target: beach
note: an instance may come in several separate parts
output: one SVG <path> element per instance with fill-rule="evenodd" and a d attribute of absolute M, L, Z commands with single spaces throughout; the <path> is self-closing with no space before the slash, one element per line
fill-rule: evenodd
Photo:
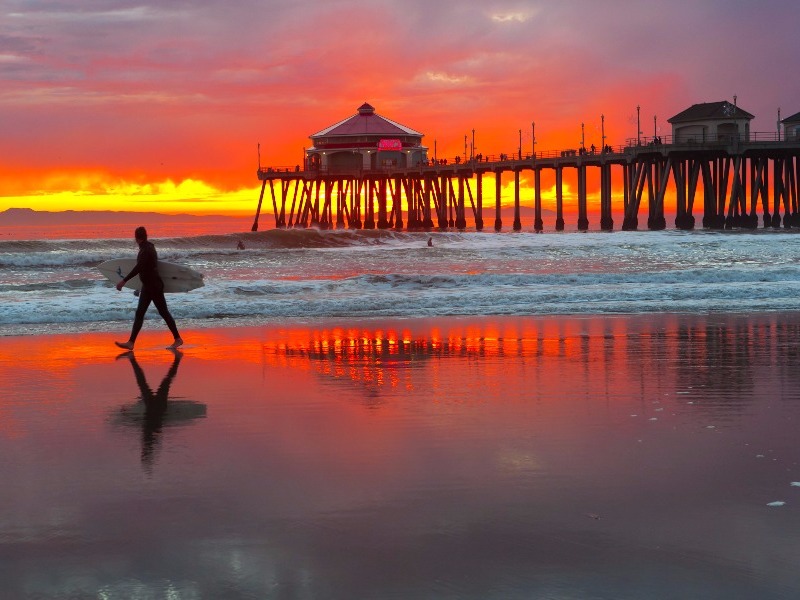
<path fill-rule="evenodd" d="M 164 349 L 171 339 L 157 316 L 149 315 L 135 352 L 119 354 L 112 341 L 124 337 L 124 325 L 86 333 L 0 336 L 0 473 L 6 492 L 0 496 L 0 580 L 8 598 L 747 598 L 796 598 L 800 584 L 794 561 L 800 550 L 800 449 L 797 444 L 800 392 L 797 385 L 799 312 L 602 315 L 468 316 L 318 320 L 184 329 L 185 348 L 176 353 Z"/>
<path fill-rule="evenodd" d="M 83 2 L 10 0 L 0 10 L 0 600 L 800 600 L 800 84 L 796 72 L 800 2 L 479 2 Z"/>

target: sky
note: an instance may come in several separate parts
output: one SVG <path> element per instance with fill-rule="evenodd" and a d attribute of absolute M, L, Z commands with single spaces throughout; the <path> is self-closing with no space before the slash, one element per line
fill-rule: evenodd
<path fill-rule="evenodd" d="M 583 122 L 586 145 L 600 145 L 602 114 L 607 142 L 616 145 L 635 137 L 638 104 L 644 135 L 671 133 L 667 119 L 695 103 L 728 100 L 756 116 L 750 131 L 775 132 L 779 107 L 783 118 L 800 111 L 800 78 L 796 77 L 800 45 L 800 1 L 673 0 L 669 2 L 574 0 L 523 1 L 253 0 L 222 1 L 204 0 L 0 0 L 0 210 L 21 206 L 41 210 L 132 210 L 205 214 L 251 214 L 258 199 L 257 164 L 265 165 L 284 166 L 300 163 L 310 135 L 353 114 L 365 100 L 381 115 L 426 134 L 422 141 L 442 156 L 463 153 L 464 137 L 475 131 L 475 151 L 486 154 L 513 153 L 522 130 L 524 148 L 529 148 L 534 121 L 538 152 L 579 145 Z"/>

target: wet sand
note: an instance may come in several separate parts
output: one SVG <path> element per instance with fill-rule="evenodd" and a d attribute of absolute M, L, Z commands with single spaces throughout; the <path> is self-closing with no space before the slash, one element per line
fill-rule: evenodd
<path fill-rule="evenodd" d="M 742 315 L 438 319 L 187 330 L 182 353 L 165 351 L 170 335 L 154 322 L 146 325 L 134 354 L 119 354 L 113 346 L 118 332 L 0 338 L 0 587 L 8 598 L 615 598 L 796 598 L 800 592 L 796 559 L 800 554 L 800 384 L 800 313 Z"/>

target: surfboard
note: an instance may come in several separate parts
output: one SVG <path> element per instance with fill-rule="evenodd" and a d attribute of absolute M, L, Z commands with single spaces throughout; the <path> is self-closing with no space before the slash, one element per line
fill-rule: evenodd
<path fill-rule="evenodd" d="M 186 292 L 204 286 L 203 276 L 204 275 L 186 266 L 159 260 L 157 266 L 159 274 L 164 283 L 164 293 L 175 293 Z M 103 262 L 97 266 L 98 270 L 115 285 L 135 267 L 136 259 L 116 259 Z M 127 282 L 124 287 L 136 290 L 141 290 L 142 285 L 138 275 Z"/>

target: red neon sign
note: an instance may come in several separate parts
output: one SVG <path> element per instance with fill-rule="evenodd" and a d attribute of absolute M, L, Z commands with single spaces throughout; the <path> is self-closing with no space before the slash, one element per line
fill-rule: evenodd
<path fill-rule="evenodd" d="M 401 140 L 397 139 L 381 139 L 378 144 L 378 151 L 402 151 L 402 144 Z"/>

